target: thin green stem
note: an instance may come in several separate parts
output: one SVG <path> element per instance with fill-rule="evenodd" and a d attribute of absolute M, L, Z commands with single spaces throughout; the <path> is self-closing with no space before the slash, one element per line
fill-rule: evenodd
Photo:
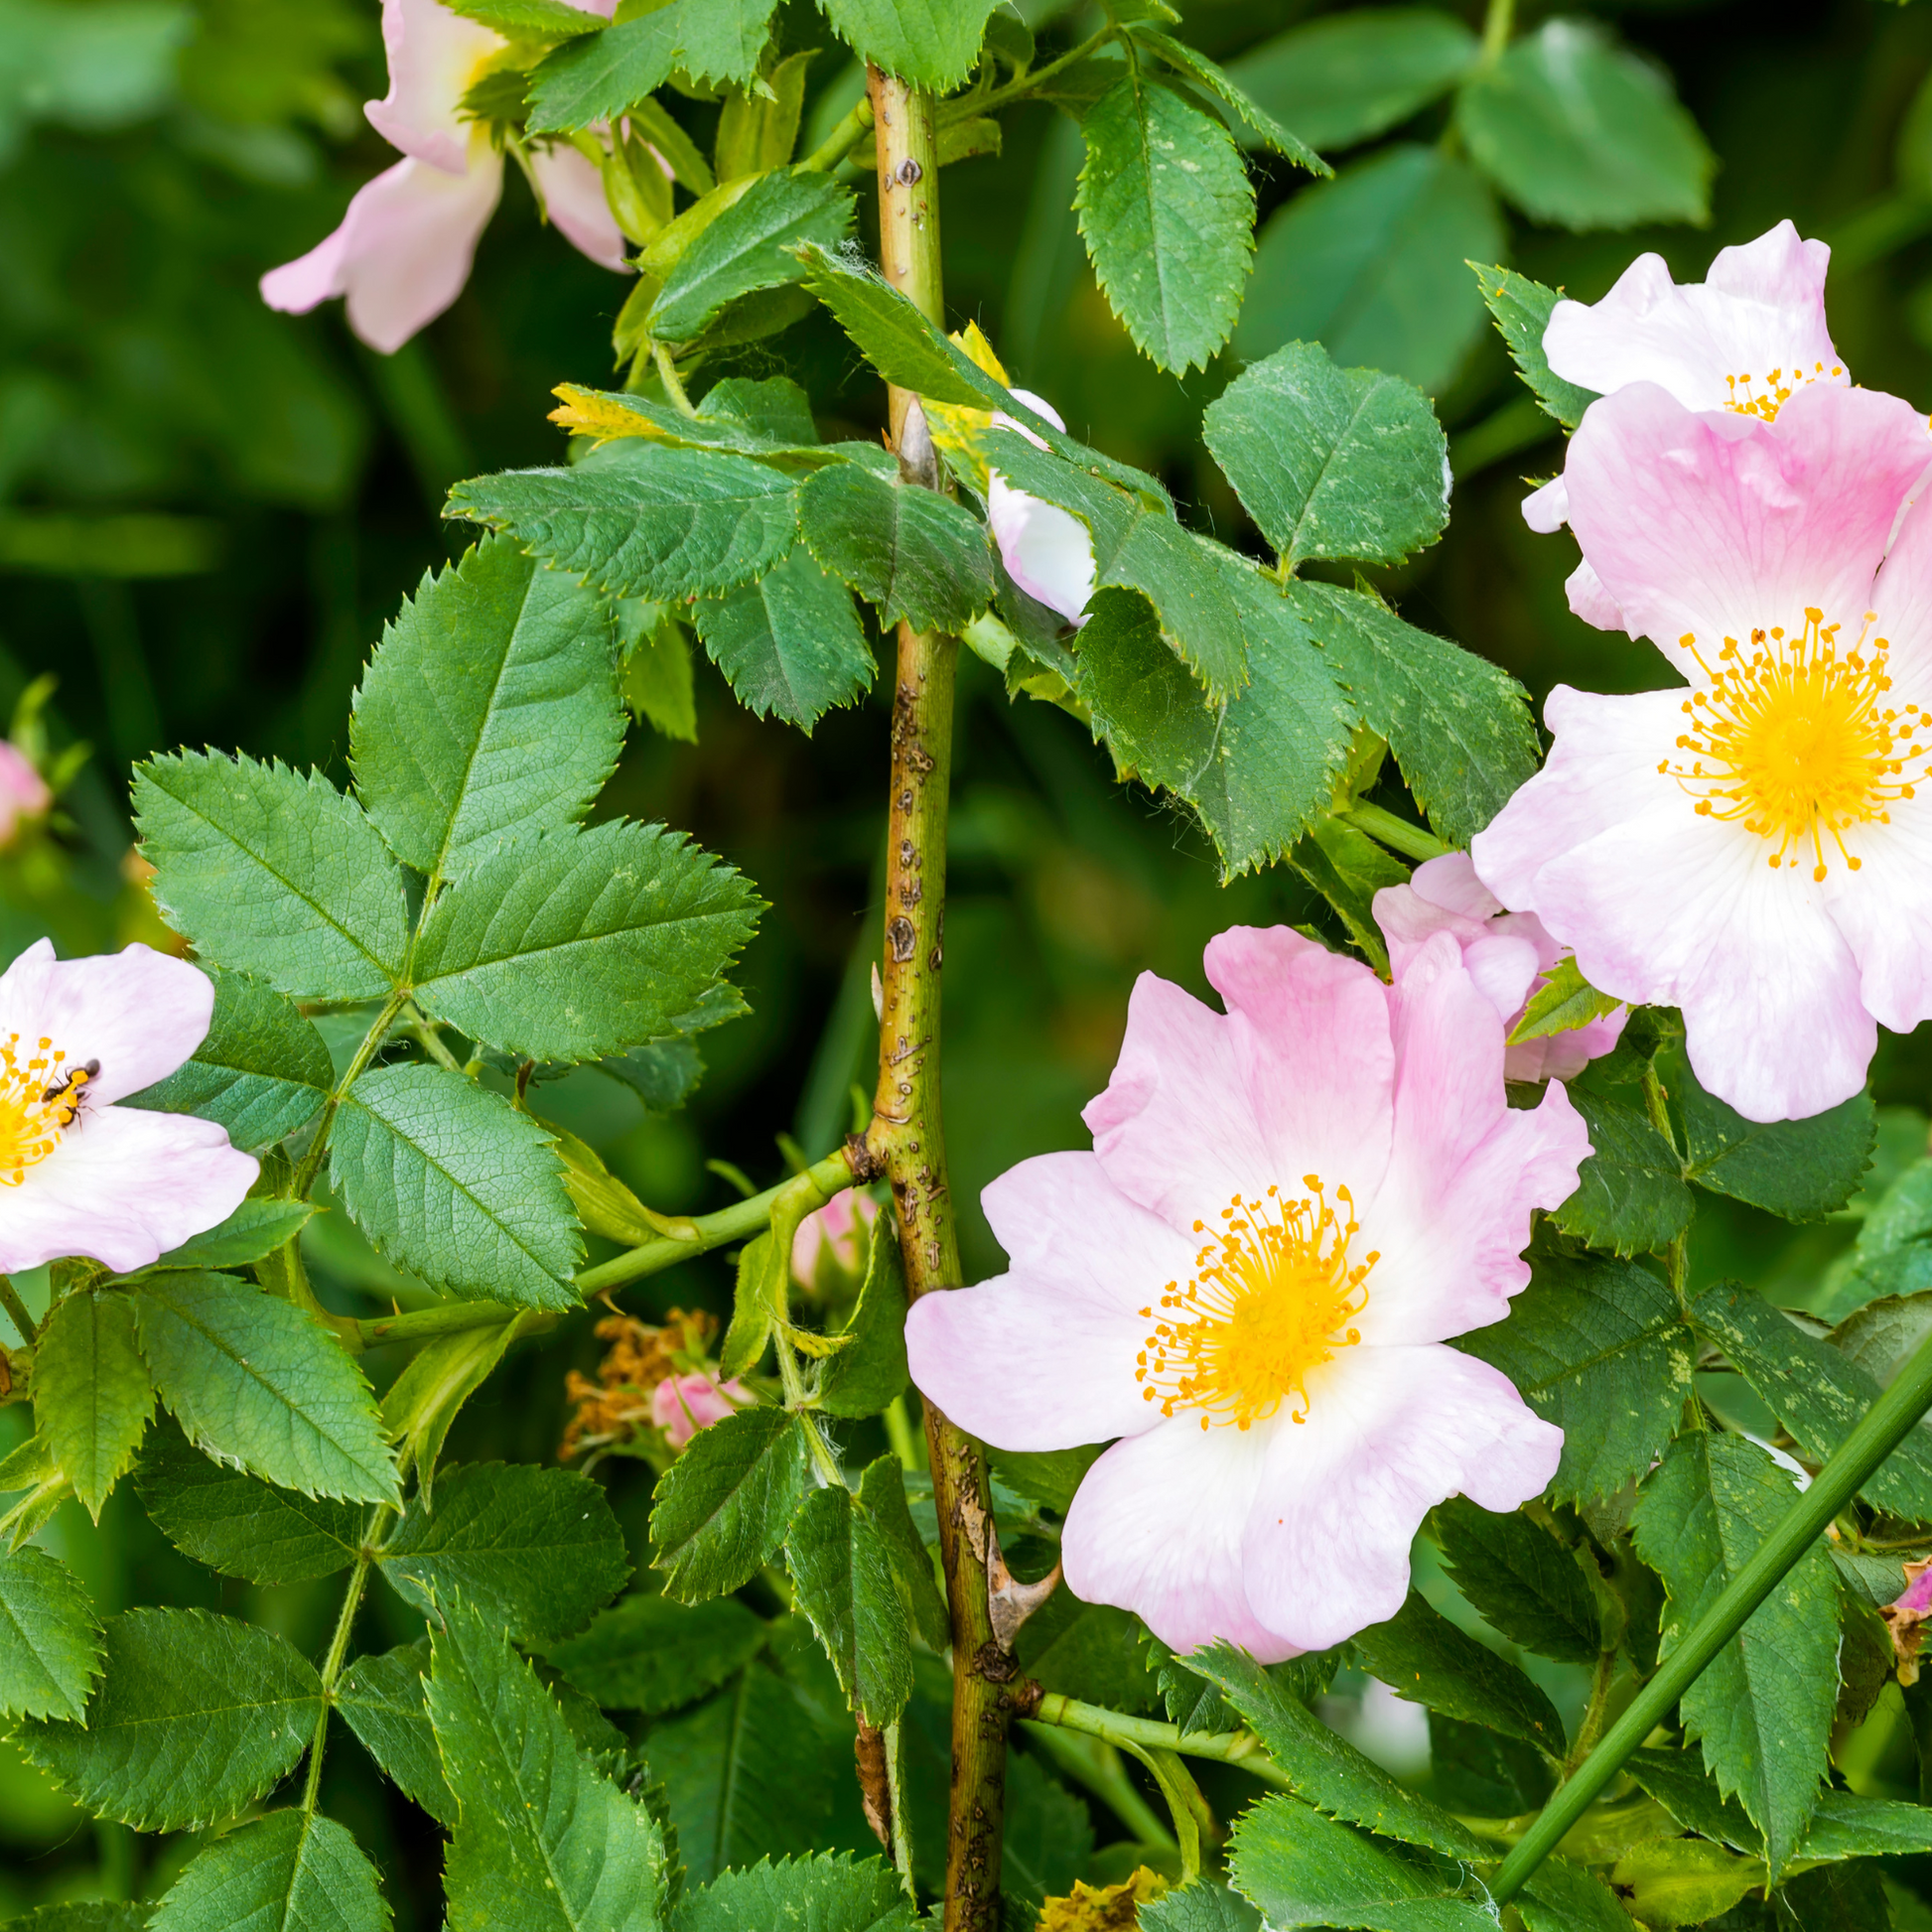
<path fill-rule="evenodd" d="M 862 98 L 815 151 L 796 165 L 793 172 L 829 172 L 842 162 L 874 126 L 874 115 L 870 98 Z"/>
<path fill-rule="evenodd" d="M 1669 1111 L 1666 1092 L 1653 1060 L 1645 1062 L 1642 1077 L 1642 1088 L 1648 1117 L 1652 1125 L 1681 1162 L 1681 1157 Z M 1664 1255 L 1669 1284 L 1680 1309 L 1688 1311 L 1689 1255 L 1689 1222 L 1668 1244 Z"/>
<path fill-rule="evenodd" d="M 1501 1866 L 1489 1889 L 1499 1904 L 1513 1897 L 1639 1746 L 1810 1546 L 1932 1406 L 1932 1337 L 1927 1337 L 1755 1553 L 1627 1707 L 1574 1776 L 1558 1792 Z"/>
<path fill-rule="evenodd" d="M 25 1344 L 31 1345 L 37 1340 L 37 1324 L 7 1276 L 0 1273 L 0 1308 L 12 1321 Z"/>
<path fill-rule="evenodd" d="M 1616 1675 L 1618 1651 L 1613 1647 L 1601 1651 L 1594 1670 L 1587 1704 L 1575 1741 L 1566 1756 L 1562 1769 L 1562 1778 L 1568 1779 L 1595 1746 L 1607 1720 L 1609 1699 Z"/>
<path fill-rule="evenodd" d="M 1138 1842 L 1178 1852 L 1178 1843 L 1163 1819 L 1134 1786 L 1118 1754 L 1121 1747 L 1111 1740 L 1073 1731 L 1071 1727 L 1031 1721 L 1024 1725 L 1036 1744 L 1061 1772 L 1086 1788 L 1108 1806 Z M 1074 1741 L 1084 1735 L 1085 1744 Z"/>
<path fill-rule="evenodd" d="M 667 395 L 676 409 L 688 419 L 695 418 L 697 413 L 677 372 L 671 350 L 665 343 L 654 341 L 652 345 L 653 357 Z"/>
<path fill-rule="evenodd" d="M 1171 1751 L 1238 1766 L 1261 1780 L 1284 1790 L 1293 1789 L 1293 1779 L 1269 1754 L 1256 1734 L 1245 1730 L 1226 1733 L 1183 1732 L 1173 1725 L 1133 1717 L 1056 1694 L 1047 1694 L 1033 1715 L 1037 1723 L 1057 1725 L 1101 1738 L 1118 1746 Z"/>
<path fill-rule="evenodd" d="M 1507 48 L 1514 30 L 1515 0 L 1489 0 L 1484 21 L 1480 54 L 1481 66 L 1493 66 Z"/>
<path fill-rule="evenodd" d="M 1422 827 L 1413 824 L 1377 805 L 1361 800 L 1357 800 L 1335 815 L 1393 850 L 1419 862 L 1446 855 L 1453 849 Z"/>
<path fill-rule="evenodd" d="M 437 1064 L 448 1070 L 461 1073 L 465 1068 L 443 1041 L 440 1028 L 420 1012 L 412 1000 L 403 1010 L 401 1018 L 405 1029 Z"/>
<path fill-rule="evenodd" d="M 500 1303 L 480 1301 L 446 1303 L 426 1309 L 355 1321 L 363 1347 L 396 1342 L 419 1343 L 466 1330 L 502 1324 L 523 1315 L 525 1333 L 543 1332 L 556 1326 L 564 1317 L 559 1311 L 520 1311 Z"/>
<path fill-rule="evenodd" d="M 940 111 L 938 118 L 941 126 L 952 120 L 980 117 L 995 109 L 1035 95 L 1042 82 L 1052 78 L 1095 52 L 1116 37 L 1117 29 L 1109 24 L 1069 51 L 1042 67 L 1018 76 L 1005 86 L 978 97 L 963 97 Z"/>
<path fill-rule="evenodd" d="M 400 990 L 390 995 L 326 1102 L 312 1142 L 295 1176 L 292 1188 L 293 1198 L 306 1199 L 326 1154 L 331 1127 L 342 1100 L 378 1051 L 409 997 Z"/>
<path fill-rule="evenodd" d="M 322 1768 L 335 1688 L 345 1662 L 355 1616 L 363 1594 L 378 1539 L 397 1513 L 387 1505 L 378 1505 L 369 1516 L 321 1672 L 322 1704 L 310 1749 L 310 1757 L 301 1808 L 305 1814 L 313 1814 L 317 1807 Z"/>

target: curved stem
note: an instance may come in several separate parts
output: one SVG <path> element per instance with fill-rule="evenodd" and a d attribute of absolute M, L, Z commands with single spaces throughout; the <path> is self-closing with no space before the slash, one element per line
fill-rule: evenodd
<path fill-rule="evenodd" d="M 873 106 L 869 98 L 862 98 L 815 151 L 796 165 L 794 172 L 831 172 L 874 126 Z"/>
<path fill-rule="evenodd" d="M 1445 855 L 1453 849 L 1423 827 L 1415 825 L 1372 803 L 1357 800 L 1335 815 L 1400 854 L 1420 862 Z"/>
<path fill-rule="evenodd" d="M 995 109 L 1036 95 L 1040 83 L 1055 76 L 1095 52 L 1114 37 L 1117 31 L 1110 23 L 1069 51 L 1040 68 L 1018 76 L 1007 84 L 975 99 L 966 99 L 957 104 L 957 113 L 945 113 L 941 118 L 979 117 Z"/>
<path fill-rule="evenodd" d="M 1294 1788 L 1288 1773 L 1270 1756 L 1258 1736 L 1246 1729 L 1223 1733 L 1183 1732 L 1173 1725 L 1126 1715 L 1056 1694 L 1047 1694 L 1032 1715 L 1035 1722 L 1075 1730 L 1132 1749 L 1163 1750 L 1236 1765 L 1267 1783 L 1286 1791 Z"/>

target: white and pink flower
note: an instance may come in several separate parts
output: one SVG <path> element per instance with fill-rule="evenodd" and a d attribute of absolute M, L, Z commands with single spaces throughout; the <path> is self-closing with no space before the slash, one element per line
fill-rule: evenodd
<path fill-rule="evenodd" d="M 383 31 L 389 67 L 390 92 L 365 108 L 372 125 L 406 157 L 359 190 L 339 228 L 304 256 L 271 271 L 260 280 L 263 298 L 273 309 L 302 314 L 335 297 L 345 297 L 350 328 L 371 347 L 391 353 L 452 304 L 468 280 L 476 247 L 501 194 L 504 159 L 482 124 L 463 119 L 459 104 L 488 61 L 506 45 L 501 37 L 430 0 L 383 0 Z M 530 166 L 550 219 L 581 252 L 614 272 L 625 270 L 624 239 L 610 211 L 599 167 L 568 143 L 530 149 Z M 585 9 L 610 17 L 616 0 L 584 0 Z"/>
<path fill-rule="evenodd" d="M 213 985 L 197 968 L 136 943 L 115 954 L 60 962 L 45 938 L 24 951 L 0 977 L 0 1273 L 14 1273 L 63 1256 L 88 1256 L 121 1273 L 142 1267 L 232 1214 L 257 1174 L 257 1161 L 232 1149 L 222 1127 L 196 1117 L 115 1105 L 175 1071 L 202 1044 L 212 1013 Z"/>
<path fill-rule="evenodd" d="M 1443 1343 L 1502 1317 L 1530 1275 L 1522 1256 L 1534 1207 L 1555 1207 L 1573 1190 L 1587 1137 L 1560 1082 L 1530 1111 L 1505 1106 L 1502 1021 L 1447 931 L 1419 943 L 1396 987 L 1288 928 L 1232 928 L 1209 943 L 1204 962 L 1225 1014 L 1149 974 L 1136 985 L 1122 1053 L 1108 1088 L 1085 1112 L 1095 1148 L 1030 1159 L 991 1184 L 982 1199 L 1012 1270 L 981 1286 L 920 1298 L 906 1332 L 913 1380 L 961 1427 L 1003 1449 L 1043 1451 L 1117 1439 L 1079 1485 L 1063 1529 L 1064 1578 L 1078 1596 L 1131 1608 L 1178 1652 L 1226 1637 L 1268 1661 L 1326 1646 L 1396 1613 L 1408 1587 L 1410 1543 L 1427 1509 L 1454 1492 L 1503 1511 L 1540 1492 L 1556 1468 L 1562 1432 L 1534 1416 L 1502 1374 Z"/>
<path fill-rule="evenodd" d="M 28 758 L 11 742 L 0 740 L 0 852 L 13 845 L 23 823 L 31 823 L 45 816 L 53 804 L 53 795 L 44 777 Z"/>
<path fill-rule="evenodd" d="M 1567 469 L 1572 528 L 1631 633 L 1652 639 L 1690 687 L 1611 697 L 1556 687 L 1544 713 L 1555 740 L 1548 761 L 1471 845 L 1477 875 L 1507 907 L 1536 914 L 1595 987 L 1622 1001 L 1680 1006 L 1698 1080 L 1749 1119 L 1806 1118 L 1862 1088 L 1879 1024 L 1905 1032 L 1932 1014 L 1932 796 L 1919 796 L 1932 684 L 1932 504 L 1913 500 L 1931 456 L 1923 418 L 1898 398 L 1817 382 L 1784 400 L 1773 424 L 1748 413 L 1693 412 L 1659 386 L 1639 382 L 1593 404 L 1572 442 Z"/>
<path fill-rule="evenodd" d="M 987 483 L 987 519 L 1009 575 L 1028 596 L 1076 626 L 1081 625 L 1094 591 L 1097 572 L 1089 528 L 1069 511 L 1011 485 L 996 468 L 989 469 Z M 1030 391 L 1014 387 L 1011 394 L 1063 432 L 1064 421 L 1046 401 Z M 1004 412 L 993 412 L 990 425 L 1016 433 L 1039 448 L 1046 447 L 1039 436 Z"/>
<path fill-rule="evenodd" d="M 757 1399 L 737 1378 L 720 1383 L 701 1371 L 674 1375 L 656 1383 L 650 1391 L 650 1421 L 663 1431 L 668 1448 L 675 1451 L 684 1449 L 699 1431 L 712 1426 Z"/>

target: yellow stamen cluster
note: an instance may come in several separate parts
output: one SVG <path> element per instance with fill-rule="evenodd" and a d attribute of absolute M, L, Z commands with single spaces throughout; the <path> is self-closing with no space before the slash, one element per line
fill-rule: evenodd
<path fill-rule="evenodd" d="M 0 1044 L 0 1185 L 18 1186 L 29 1169 L 50 1155 L 80 1109 L 85 1086 L 92 1073 L 87 1066 L 67 1070 L 65 1050 L 53 1050 L 52 1039 L 44 1036 L 23 1060 L 20 1035 L 12 1033 Z"/>
<path fill-rule="evenodd" d="M 1834 364 L 1828 373 L 1822 361 L 1817 361 L 1810 373 L 1796 367 L 1789 370 L 1774 368 L 1767 372 L 1763 394 L 1755 393 L 1751 373 L 1725 376 L 1728 393 L 1725 406 L 1737 413 L 1751 415 L 1768 423 L 1775 421 L 1781 407 L 1798 388 L 1820 379 L 1839 379 L 1844 373 L 1842 365 Z"/>
<path fill-rule="evenodd" d="M 1178 1408 L 1199 1410 L 1202 1430 L 1217 1422 L 1247 1430 L 1289 1403 L 1293 1422 L 1305 1423 L 1309 1406 L 1307 1378 L 1340 1349 L 1360 1342 L 1360 1332 L 1350 1324 L 1367 1304 L 1366 1278 L 1380 1256 L 1373 1251 L 1351 1266 L 1349 1248 L 1359 1229 L 1348 1188 L 1338 1187 L 1331 1208 L 1318 1175 L 1304 1175 L 1309 1196 L 1284 1202 L 1273 1184 L 1262 1201 L 1235 1196 L 1219 1216 L 1224 1224 L 1196 1256 L 1196 1275 L 1183 1286 L 1171 1282 L 1155 1307 L 1140 1311 L 1156 1323 L 1137 1362 L 1145 1397 L 1171 1418 Z"/>
<path fill-rule="evenodd" d="M 1698 814 L 1735 823 L 1775 844 L 1766 861 L 1773 869 L 1801 863 L 1793 848 L 1810 847 L 1814 882 L 1826 879 L 1828 842 L 1853 872 L 1863 863 L 1845 844 L 1846 831 L 1873 820 L 1888 824 L 1890 804 L 1914 797 L 1915 765 L 1932 748 L 1911 742 L 1932 720 L 1915 702 L 1898 711 L 1882 702 L 1890 687 L 1887 639 L 1866 635 L 1876 617 L 1868 612 L 1858 642 L 1841 653 L 1838 623 L 1825 624 L 1821 610 L 1807 608 L 1803 633 L 1788 636 L 1782 627 L 1751 631 L 1748 649 L 1726 636 L 1714 668 L 1689 632 L 1681 640 L 1711 680 L 1681 707 L 1693 725 L 1676 743 L 1689 764 L 1664 760 L 1658 765 L 1696 799 Z"/>

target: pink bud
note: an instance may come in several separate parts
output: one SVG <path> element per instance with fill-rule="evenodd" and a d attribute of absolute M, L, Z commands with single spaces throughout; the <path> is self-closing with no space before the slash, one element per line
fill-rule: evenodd
<path fill-rule="evenodd" d="M 853 1188 L 836 1195 L 828 1204 L 805 1218 L 796 1230 L 791 1251 L 791 1273 L 802 1288 L 822 1291 L 837 1284 L 838 1275 L 854 1282 L 864 1275 L 871 1233 L 879 1211 L 874 1198 Z M 821 1270 L 832 1271 L 834 1280 L 821 1280 Z"/>
<path fill-rule="evenodd" d="M 670 1449 L 681 1451 L 700 1429 L 709 1427 L 755 1399 L 736 1377 L 720 1386 L 708 1375 L 693 1372 L 661 1381 L 651 1390 L 651 1422 L 664 1431 Z"/>
<path fill-rule="evenodd" d="M 8 742 L 0 741 L 0 850 L 13 844 L 19 823 L 23 819 L 37 819 L 45 814 L 52 804 L 52 794 L 42 775 L 18 749 Z"/>

